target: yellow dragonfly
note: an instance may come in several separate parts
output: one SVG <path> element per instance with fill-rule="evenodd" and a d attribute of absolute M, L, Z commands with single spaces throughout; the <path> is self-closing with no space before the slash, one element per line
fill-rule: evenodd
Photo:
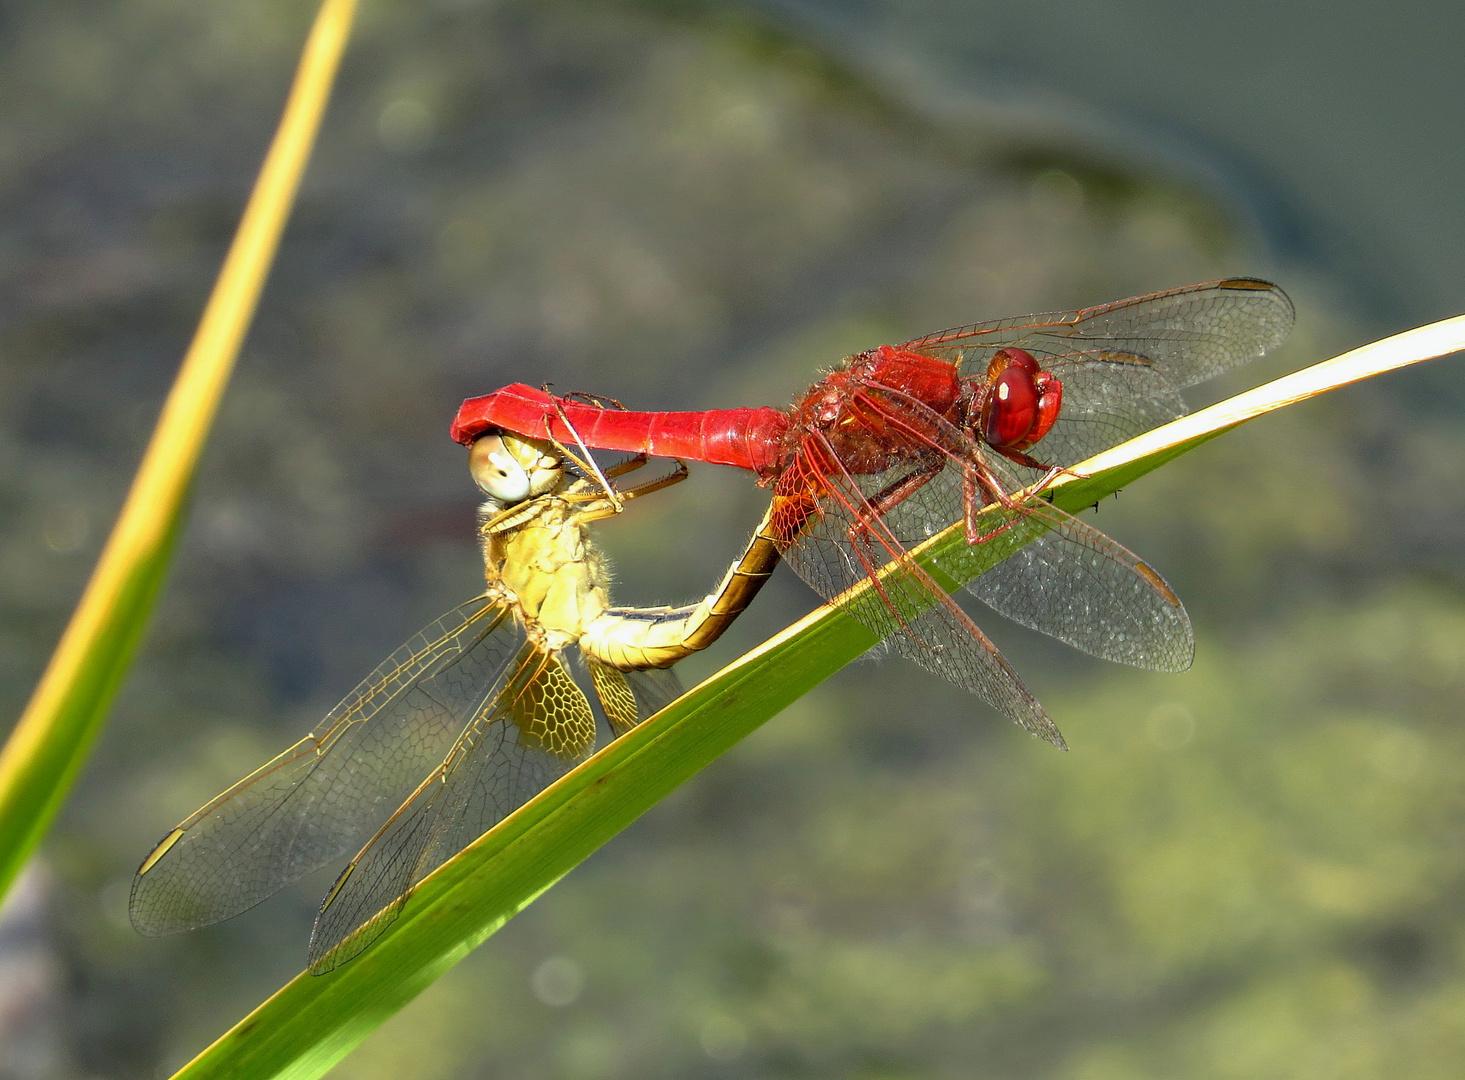
<path fill-rule="evenodd" d="M 777 563 L 777 553 L 762 529 L 712 594 L 690 607 L 643 609 L 610 607 L 607 564 L 589 536 L 588 524 L 619 512 L 625 502 L 684 479 L 686 467 L 637 487 L 617 491 L 611 481 L 646 463 L 644 455 L 604 471 L 553 442 L 491 431 L 472 444 L 469 470 L 485 496 L 479 527 L 487 590 L 428 626 L 390 655 L 307 736 L 211 801 L 172 830 L 143 861 L 131 888 L 130 915 L 136 930 L 150 937 L 186 930 L 234 917 L 301 877 L 359 848 L 324 898 L 307 951 L 310 972 L 321 974 L 357 956 L 392 922 L 417 882 L 593 752 L 597 734 L 593 708 L 566 665 L 566 650 L 577 644 L 612 734 L 619 736 L 681 694 L 670 664 L 712 643 L 751 600 Z"/>

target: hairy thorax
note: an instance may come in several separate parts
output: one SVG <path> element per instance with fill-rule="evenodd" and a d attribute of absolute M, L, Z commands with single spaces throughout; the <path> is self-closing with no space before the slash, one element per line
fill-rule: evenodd
<path fill-rule="evenodd" d="M 487 583 L 491 592 L 508 593 L 519 609 L 532 635 L 542 633 L 547 647 L 560 648 L 578 641 L 586 626 L 608 607 L 608 575 L 604 560 L 589 537 L 586 527 L 578 522 L 575 507 L 562 499 L 537 500 L 526 512 L 526 519 L 516 519 L 507 530 L 482 533 Z"/>
<path fill-rule="evenodd" d="M 807 445 L 805 433 L 817 431 L 840 468 L 858 476 L 879 473 L 925 452 L 931 441 L 921 437 L 930 426 L 932 413 L 948 421 L 960 422 L 961 382 L 953 365 L 944 361 L 886 345 L 854 356 L 810 387 L 793 408 L 791 429 L 801 448 Z"/>

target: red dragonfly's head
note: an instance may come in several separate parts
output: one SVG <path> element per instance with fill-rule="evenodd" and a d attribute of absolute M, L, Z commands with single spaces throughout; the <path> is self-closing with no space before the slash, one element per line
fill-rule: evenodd
<path fill-rule="evenodd" d="M 1036 359 L 1022 348 L 1007 347 L 997 351 L 990 360 L 985 384 L 980 394 L 979 433 L 984 442 L 999 451 L 1023 451 L 1039 442 L 1057 420 L 1061 408 L 1062 384 L 1048 372 L 1042 371 Z"/>

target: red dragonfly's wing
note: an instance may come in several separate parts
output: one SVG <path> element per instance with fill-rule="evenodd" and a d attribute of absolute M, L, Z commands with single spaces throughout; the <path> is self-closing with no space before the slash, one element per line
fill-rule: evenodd
<path fill-rule="evenodd" d="M 902 348 L 951 360 L 968 376 L 982 375 L 996 350 L 1013 345 L 1026 350 L 1064 383 L 1063 407 L 1056 425 L 1030 453 L 1050 465 L 1071 465 L 1186 412 L 1178 391 L 1257 357 L 1285 340 L 1295 320 L 1292 304 L 1281 288 L 1259 279 L 1237 278 L 1189 286 L 1070 312 L 1039 314 L 974 324 L 934 333 L 906 343 Z"/>
<path fill-rule="evenodd" d="M 873 590 L 856 599 L 843 601 L 844 610 L 907 658 L 981 698 L 1032 733 L 1061 747 L 1066 746 L 1055 724 L 993 644 L 939 585 L 913 561 L 868 504 L 867 495 L 855 478 L 843 473 L 817 479 L 824 493 L 815 513 L 792 492 L 800 490 L 800 468 L 809 466 L 803 456 L 781 479 L 774 497 L 783 501 L 781 511 L 775 513 L 773 527 L 792 538 L 781 554 L 797 574 L 828 602 L 894 561 Z"/>
<path fill-rule="evenodd" d="M 990 505 L 973 525 L 982 542 L 942 554 L 936 564 L 1002 615 L 1102 658 L 1160 670 L 1185 670 L 1192 662 L 1194 645 L 1190 621 L 1180 602 L 1158 573 L 1128 550 L 1066 512 L 1036 497 L 1019 506 Z M 902 547 L 911 548 L 965 517 L 968 498 L 980 503 L 983 491 L 1013 495 L 1022 487 L 1009 464 L 916 400 L 888 391 L 866 388 L 862 410 L 851 410 L 858 421 L 867 411 L 878 416 L 879 427 L 903 434 L 917 450 L 899 467 L 856 481 L 882 511 L 883 528 Z M 920 483 L 903 482 L 902 472 Z"/>
<path fill-rule="evenodd" d="M 202 926 L 238 915 L 289 883 L 345 854 L 370 835 L 441 759 L 485 700 L 492 701 L 525 637 L 507 608 L 482 596 L 454 610 L 405 643 L 352 692 L 308 736 L 200 809 L 165 838 L 145 861 L 134 882 L 129 908 L 134 926 L 145 935 L 160 935 Z"/>
<path fill-rule="evenodd" d="M 1072 515 L 1038 498 L 1030 498 L 1021 506 L 988 505 L 973 525 L 982 542 L 947 552 L 936 563 L 1001 615 L 1101 658 L 1163 671 L 1183 671 L 1190 666 L 1196 647 L 1189 616 L 1163 578 L 1133 553 Z M 882 390 L 867 390 L 862 401 L 883 427 L 902 433 L 922 449 L 893 470 L 857 481 L 882 510 L 882 525 L 901 547 L 911 548 L 965 517 L 968 498 L 982 504 L 982 490 L 1010 495 L 1022 488 L 1013 466 L 916 400 Z M 921 481 L 901 485 L 901 471 Z"/>
<path fill-rule="evenodd" d="M 1157 572 L 1121 545 L 1079 519 L 1035 497 L 1021 507 L 990 506 L 984 510 L 978 524 L 987 540 L 952 549 L 935 561 L 938 567 L 958 580 L 971 579 L 965 588 L 1003 616 L 1103 659 L 1155 670 L 1182 671 L 1190 667 L 1194 653 L 1193 630 L 1182 603 Z M 949 463 L 940 474 L 886 513 L 884 520 L 892 534 L 908 547 L 963 519 L 964 499 L 960 468 Z M 1001 466 L 989 460 L 985 464 L 1001 478 L 1005 491 L 1017 491 L 1016 484 Z M 995 552 L 1003 559 L 972 580 L 978 557 L 986 563 Z"/>

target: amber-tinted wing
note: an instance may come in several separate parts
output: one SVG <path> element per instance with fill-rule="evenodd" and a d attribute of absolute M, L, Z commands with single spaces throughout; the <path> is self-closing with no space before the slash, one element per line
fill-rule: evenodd
<path fill-rule="evenodd" d="M 806 490 L 808 462 L 802 456 L 782 477 L 774 495 L 786 505 L 774 513 L 774 531 L 791 538 L 782 555 L 798 575 L 828 602 L 896 560 L 869 593 L 844 603 L 844 610 L 907 658 L 981 698 L 1032 733 L 1059 746 L 1065 745 L 1057 727 L 993 644 L 941 587 L 910 558 L 903 545 L 870 510 L 866 497 L 876 489 L 877 478 L 854 478 L 840 472 L 817 480 L 824 493 L 811 516 L 791 492 Z"/>
<path fill-rule="evenodd" d="M 590 705 L 559 657 L 527 642 L 520 649 L 497 693 L 485 697 L 446 756 L 350 862 L 325 898 L 315 924 L 309 950 L 309 970 L 319 975 L 357 956 L 396 918 L 413 885 L 590 754 L 595 742 L 595 724 Z"/>
<path fill-rule="evenodd" d="M 682 688 L 679 679 L 671 669 L 655 669 L 622 671 L 587 655 L 585 659 L 596 692 L 614 735 L 618 737 L 665 707 L 682 694 Z"/>
<path fill-rule="evenodd" d="M 172 831 L 145 860 L 133 883 L 130 906 L 133 925 L 143 934 L 158 935 L 194 928 L 234 916 L 255 905 L 283 886 L 347 853 L 375 831 L 443 757 L 471 717 L 498 694 L 507 667 L 524 642 L 524 634 L 506 608 L 482 596 L 454 610 L 405 643 L 352 692 L 307 737 L 210 802 Z"/>
<path fill-rule="evenodd" d="M 1286 340 L 1295 319 L 1292 304 L 1280 287 L 1256 279 L 1238 278 L 1180 288 L 1075 311 L 1024 316 L 953 328 L 910 341 L 903 347 L 956 362 L 966 376 L 981 376 L 996 350 L 1013 345 L 1027 350 L 1064 383 L 1063 407 L 1057 424 L 1030 453 L 1049 465 L 1071 465 L 1186 412 L 1178 391 L 1255 358 Z"/>

